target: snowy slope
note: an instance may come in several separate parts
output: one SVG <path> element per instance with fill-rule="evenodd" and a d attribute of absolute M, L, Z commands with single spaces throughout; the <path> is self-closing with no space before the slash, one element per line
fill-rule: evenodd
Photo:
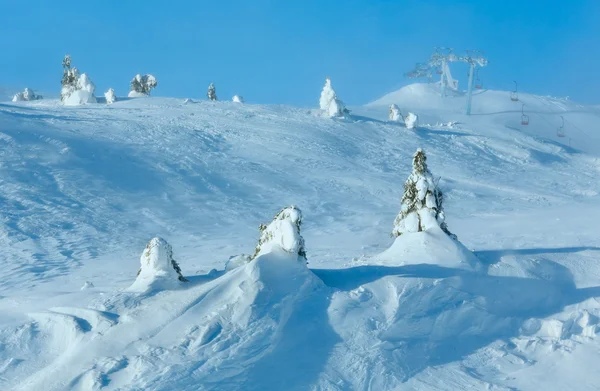
<path fill-rule="evenodd" d="M 520 105 L 510 101 L 507 92 L 483 91 L 473 98 L 473 117 L 463 116 L 464 97 L 438 98 L 433 87 L 416 83 L 363 107 L 352 108 L 352 116 L 342 121 L 323 118 L 314 111 L 288 107 L 150 98 L 66 108 L 51 100 L 0 105 L 0 196 L 2 220 L 0 227 L 0 389 L 44 390 L 235 390 L 317 390 L 592 389 L 600 382 L 595 363 L 600 356 L 600 294 L 599 237 L 600 109 L 562 100 L 521 94 L 531 117 L 528 127 L 520 126 Z M 406 247 L 393 249 L 390 234 L 414 150 L 425 148 L 432 173 L 442 178 L 448 227 L 473 254 L 457 251 L 432 237 L 415 237 Z M 310 270 L 274 251 L 229 272 L 223 270 L 229 256 L 252 253 L 259 235 L 258 224 L 268 222 L 281 207 L 296 203 L 305 214 L 302 227 Z M 134 281 L 145 244 L 154 236 L 164 237 L 173 245 L 174 255 L 188 281 L 171 290 L 138 293 L 126 290 Z M 386 120 L 390 103 L 419 114 L 419 128 L 411 131 Z M 559 115 L 564 115 L 567 138 L 556 138 Z M 461 259 L 477 267 L 454 267 Z M 80 291 L 86 280 L 94 284 Z"/>

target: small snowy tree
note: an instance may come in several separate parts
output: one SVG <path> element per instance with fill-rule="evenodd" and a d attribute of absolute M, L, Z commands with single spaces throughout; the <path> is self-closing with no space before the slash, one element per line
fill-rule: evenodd
<path fill-rule="evenodd" d="M 349 112 L 345 107 L 343 102 L 338 98 L 331 84 L 330 78 L 326 78 L 326 81 L 320 96 L 320 108 L 325 116 L 332 118 L 333 117 L 341 117 Z"/>
<path fill-rule="evenodd" d="M 448 235 L 455 239 L 456 238 L 448 229 L 446 225 L 443 207 L 443 195 L 427 166 L 427 158 L 423 149 L 418 149 L 413 158 L 413 171 L 407 180 L 404 185 L 404 192 L 401 202 L 401 209 L 395 220 L 392 232 L 392 236 L 397 237 L 405 233 L 423 232 L 434 226 L 438 226 Z"/>
<path fill-rule="evenodd" d="M 185 282 L 187 279 L 181 274 L 181 270 L 178 264 L 174 259 L 171 245 L 163 239 L 159 237 L 154 237 L 147 245 L 140 258 L 141 267 L 137 273 L 138 278 L 149 279 L 156 277 L 165 277 Z"/>
<path fill-rule="evenodd" d="M 238 95 L 234 95 L 232 99 L 233 102 L 238 103 L 244 103 L 244 99 L 243 97 Z"/>
<path fill-rule="evenodd" d="M 61 100 L 64 102 L 73 92 L 77 90 L 77 82 L 79 78 L 79 72 L 76 67 L 71 67 L 72 63 L 71 57 L 68 53 L 64 58 L 62 63 L 63 69 L 63 75 L 61 83 L 62 86 L 61 91 Z"/>
<path fill-rule="evenodd" d="M 84 73 L 80 75 L 76 67 L 71 67 L 72 63 L 71 57 L 67 54 L 63 60 L 63 73 L 61 93 L 61 100 L 66 105 L 78 105 L 90 103 L 96 103 L 96 97 L 94 96 L 95 86 L 89 77 Z"/>
<path fill-rule="evenodd" d="M 131 97 L 149 96 L 152 89 L 154 89 L 157 85 L 157 80 L 153 75 L 149 74 L 142 75 L 140 74 L 136 74 L 130 83 L 130 91 L 128 96 Z"/>
<path fill-rule="evenodd" d="M 407 129 L 414 129 L 417 124 L 418 120 L 418 116 L 416 114 L 409 112 L 405 118 L 404 120 L 406 125 Z"/>
<path fill-rule="evenodd" d="M 109 88 L 104 94 L 106 101 L 107 104 L 111 104 L 115 102 L 117 99 L 113 88 Z"/>
<path fill-rule="evenodd" d="M 33 90 L 29 88 L 25 88 L 23 92 L 18 92 L 20 93 L 15 94 L 12 100 L 13 102 L 22 101 L 29 101 L 42 99 L 44 98 L 40 95 L 36 95 Z"/>
<path fill-rule="evenodd" d="M 390 107 L 389 112 L 389 120 L 395 122 L 400 122 L 403 118 L 399 108 L 396 104 L 392 104 Z"/>
<path fill-rule="evenodd" d="M 208 99 L 212 101 L 217 101 L 216 89 L 214 85 L 214 83 L 211 83 L 208 88 L 207 95 Z"/>
<path fill-rule="evenodd" d="M 261 224 L 260 228 L 260 237 L 252 259 L 264 254 L 271 252 L 274 248 L 279 248 L 290 254 L 296 254 L 299 260 L 306 262 L 306 254 L 304 244 L 304 240 L 301 234 L 302 214 L 300 209 L 295 206 L 291 206 L 282 209 L 279 213 L 276 214 L 272 222 L 268 225 Z"/>

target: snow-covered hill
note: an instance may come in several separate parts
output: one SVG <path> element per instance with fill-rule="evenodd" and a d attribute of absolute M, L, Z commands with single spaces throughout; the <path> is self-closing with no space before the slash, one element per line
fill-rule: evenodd
<path fill-rule="evenodd" d="M 146 98 L 67 108 L 52 100 L 0 104 L 0 249 L 0 389 L 43 390 L 314 390 L 595 389 L 600 380 L 595 364 L 600 357 L 600 240 L 596 226 L 600 216 L 600 108 L 521 93 L 519 102 L 511 102 L 507 92 L 483 90 L 474 96 L 472 117 L 464 116 L 464 96 L 439 98 L 433 86 L 414 84 L 363 107 L 354 107 L 350 119 L 326 119 L 315 110 L 168 98 Z M 473 254 L 431 233 L 409 238 L 399 249 L 389 237 L 415 149 L 424 148 L 432 174 L 441 177 L 448 227 Z M 294 204 L 303 210 L 302 230 L 309 264 L 292 261 L 276 251 L 260 255 L 251 262 L 225 272 L 230 256 L 253 253 L 259 236 L 258 224 L 269 222 L 282 207 Z M 154 236 L 166 238 L 187 282 L 177 282 L 169 290 L 131 290 L 144 246 Z M 419 114 L 419 127 L 413 131 L 386 120 L 390 103 Z M 531 121 L 521 126 L 521 101 Z M 562 114 L 566 138 L 556 137 Z M 454 267 L 462 258 L 470 267 Z"/>

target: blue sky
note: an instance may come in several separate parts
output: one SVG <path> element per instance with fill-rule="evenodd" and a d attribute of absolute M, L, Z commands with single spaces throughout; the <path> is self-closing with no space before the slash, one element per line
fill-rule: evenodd
<path fill-rule="evenodd" d="M 434 46 L 453 46 L 459 54 L 463 49 L 483 49 L 491 64 L 480 72 L 481 79 L 488 89 L 512 89 L 512 80 L 519 80 L 520 90 L 544 95 L 563 96 L 585 103 L 600 103 L 600 77 L 595 70 L 600 62 L 600 0 L 520 0 L 487 0 L 471 1 L 449 0 L 379 0 L 334 0 L 160 1 L 111 0 L 78 2 L 54 1 L 0 1 L 0 86 L 27 87 L 58 94 L 62 73 L 61 60 L 69 52 L 80 71 L 88 73 L 101 93 L 112 86 L 119 95 L 126 95 L 131 78 L 137 73 L 153 73 L 160 82 L 154 95 L 204 98 L 208 83 L 215 82 L 220 99 L 230 99 L 233 94 L 242 94 L 250 103 L 278 103 L 316 107 L 325 76 L 329 75 L 339 96 L 350 105 L 364 104 L 411 82 L 402 75 L 417 62 L 428 58 Z M 466 83 L 466 68 L 456 66 L 454 73 L 464 87 Z"/>

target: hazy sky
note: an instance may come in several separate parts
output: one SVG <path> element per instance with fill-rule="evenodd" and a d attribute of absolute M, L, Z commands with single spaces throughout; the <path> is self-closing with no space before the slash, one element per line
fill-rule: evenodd
<path fill-rule="evenodd" d="M 585 103 L 600 103 L 600 77 L 594 69 L 600 64 L 600 0 L 487 0 L 471 1 L 449 0 L 379 0 L 341 0 L 151 1 L 115 0 L 93 1 L 18 1 L 0 0 L 0 86 L 25 87 L 58 94 L 62 75 L 61 61 L 66 52 L 72 55 L 74 65 L 91 77 L 100 93 L 113 86 L 119 96 L 127 93 L 130 79 L 137 73 L 153 73 L 160 82 L 154 95 L 204 98 L 209 82 L 215 82 L 220 99 L 230 99 L 233 94 L 242 94 L 250 103 L 280 103 L 316 107 L 325 76 L 330 76 L 339 96 L 349 105 L 364 104 L 411 82 L 403 76 L 417 62 L 427 60 L 434 46 L 453 46 L 459 54 L 465 49 L 480 49 L 486 52 L 491 64 L 479 73 L 486 88 L 511 89 L 513 80 L 519 81 L 520 90 L 544 95 L 563 96 Z M 466 87 L 466 67 L 455 66 L 452 73 Z"/>

